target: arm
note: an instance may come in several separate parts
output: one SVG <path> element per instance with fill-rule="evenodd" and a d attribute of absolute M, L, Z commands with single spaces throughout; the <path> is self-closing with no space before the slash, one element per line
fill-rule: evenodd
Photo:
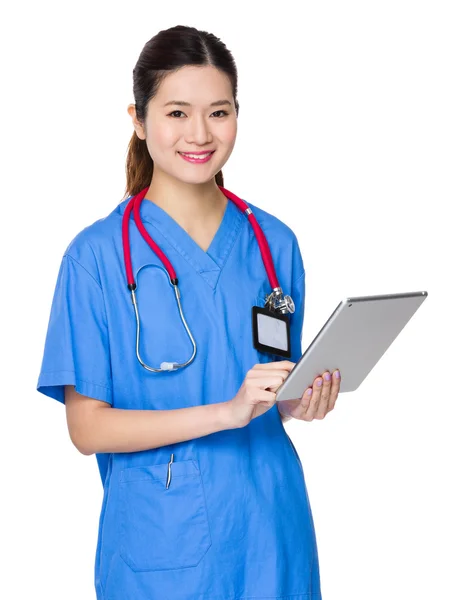
<path fill-rule="evenodd" d="M 76 393 L 74 386 L 65 386 L 65 399 L 67 420 L 70 437 L 77 449 L 84 455 L 90 455 L 95 453 L 136 452 L 176 443 L 204 436 L 219 431 L 232 428 L 229 419 L 229 402 L 224 402 L 170 410 L 132 410 L 112 408 L 110 404 Z"/>

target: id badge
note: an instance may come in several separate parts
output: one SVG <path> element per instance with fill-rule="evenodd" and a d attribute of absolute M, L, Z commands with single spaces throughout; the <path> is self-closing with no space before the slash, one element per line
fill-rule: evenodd
<path fill-rule="evenodd" d="M 287 358 L 291 357 L 290 328 L 289 314 L 280 314 L 270 311 L 266 308 L 254 306 L 252 308 L 252 319 L 253 341 L 254 348 L 260 351 L 273 354 Z"/>

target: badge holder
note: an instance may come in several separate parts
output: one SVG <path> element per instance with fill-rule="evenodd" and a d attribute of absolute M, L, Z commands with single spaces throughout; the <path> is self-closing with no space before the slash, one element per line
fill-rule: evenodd
<path fill-rule="evenodd" d="M 266 352 L 287 358 L 291 357 L 291 346 L 288 315 L 278 315 L 260 306 L 252 306 L 253 347 L 262 352 Z"/>

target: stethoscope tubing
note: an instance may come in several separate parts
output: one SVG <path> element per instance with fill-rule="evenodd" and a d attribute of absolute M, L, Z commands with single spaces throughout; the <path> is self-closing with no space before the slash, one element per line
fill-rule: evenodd
<path fill-rule="evenodd" d="M 168 258 L 151 237 L 144 226 L 140 214 L 140 206 L 150 186 L 148 186 L 131 198 L 125 209 L 122 224 L 122 232 L 123 250 L 126 274 L 127 286 L 130 292 L 136 320 L 136 355 L 139 362 L 147 371 L 154 372 L 173 371 L 186 366 L 192 362 L 197 352 L 196 343 L 185 319 L 180 300 L 180 294 L 176 272 Z M 129 230 L 131 212 L 140 234 L 163 263 L 175 294 L 181 319 L 192 344 L 193 350 L 191 357 L 185 363 L 167 362 L 161 362 L 161 368 L 154 368 L 146 364 L 140 355 L 140 318 L 136 293 L 137 285 L 133 274 Z M 222 186 L 217 186 L 227 198 L 235 203 L 238 208 L 247 216 L 254 231 L 259 247 L 264 266 L 272 288 L 281 292 L 270 250 L 267 240 L 250 207 L 236 195 Z"/>
<path fill-rule="evenodd" d="M 181 304 L 179 288 L 174 284 L 173 287 L 175 294 L 181 319 L 192 343 L 193 351 L 189 360 L 183 363 L 171 363 L 172 365 L 171 369 L 158 369 L 151 367 L 145 363 L 140 354 L 140 321 L 138 305 L 135 293 L 135 290 L 131 290 L 133 304 L 136 321 L 136 356 L 141 365 L 147 370 L 151 372 L 161 372 L 165 370 L 175 370 L 186 366 L 191 363 L 195 356 L 197 351 L 197 346 L 190 330 L 184 316 Z"/>
<path fill-rule="evenodd" d="M 164 253 L 154 241 L 149 234 L 144 226 L 140 216 L 140 205 L 149 188 L 149 185 L 131 199 L 126 207 L 123 217 L 122 227 L 123 249 L 128 288 L 131 290 L 136 288 L 136 283 L 133 274 L 130 245 L 129 228 L 130 215 L 132 211 L 135 223 L 141 234 L 163 263 L 169 275 L 171 281 L 177 283 L 177 278 L 176 273 L 171 263 Z M 260 251 L 264 266 L 272 289 L 280 288 L 269 246 L 266 238 L 255 216 L 250 208 L 246 203 L 233 193 L 222 186 L 218 186 L 227 198 L 235 203 L 238 207 L 247 217 L 254 231 Z"/>

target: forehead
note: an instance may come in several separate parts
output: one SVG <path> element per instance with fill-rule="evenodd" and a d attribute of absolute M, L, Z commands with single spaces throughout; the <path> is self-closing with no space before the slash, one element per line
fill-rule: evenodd
<path fill-rule="evenodd" d="M 186 101 L 193 105 L 198 104 L 206 104 L 224 98 L 230 99 L 232 92 L 230 80 L 223 72 L 210 65 L 202 66 L 186 66 L 170 73 L 162 80 L 155 98 L 157 104 L 162 105 L 167 102 L 174 100 L 179 101 Z"/>

